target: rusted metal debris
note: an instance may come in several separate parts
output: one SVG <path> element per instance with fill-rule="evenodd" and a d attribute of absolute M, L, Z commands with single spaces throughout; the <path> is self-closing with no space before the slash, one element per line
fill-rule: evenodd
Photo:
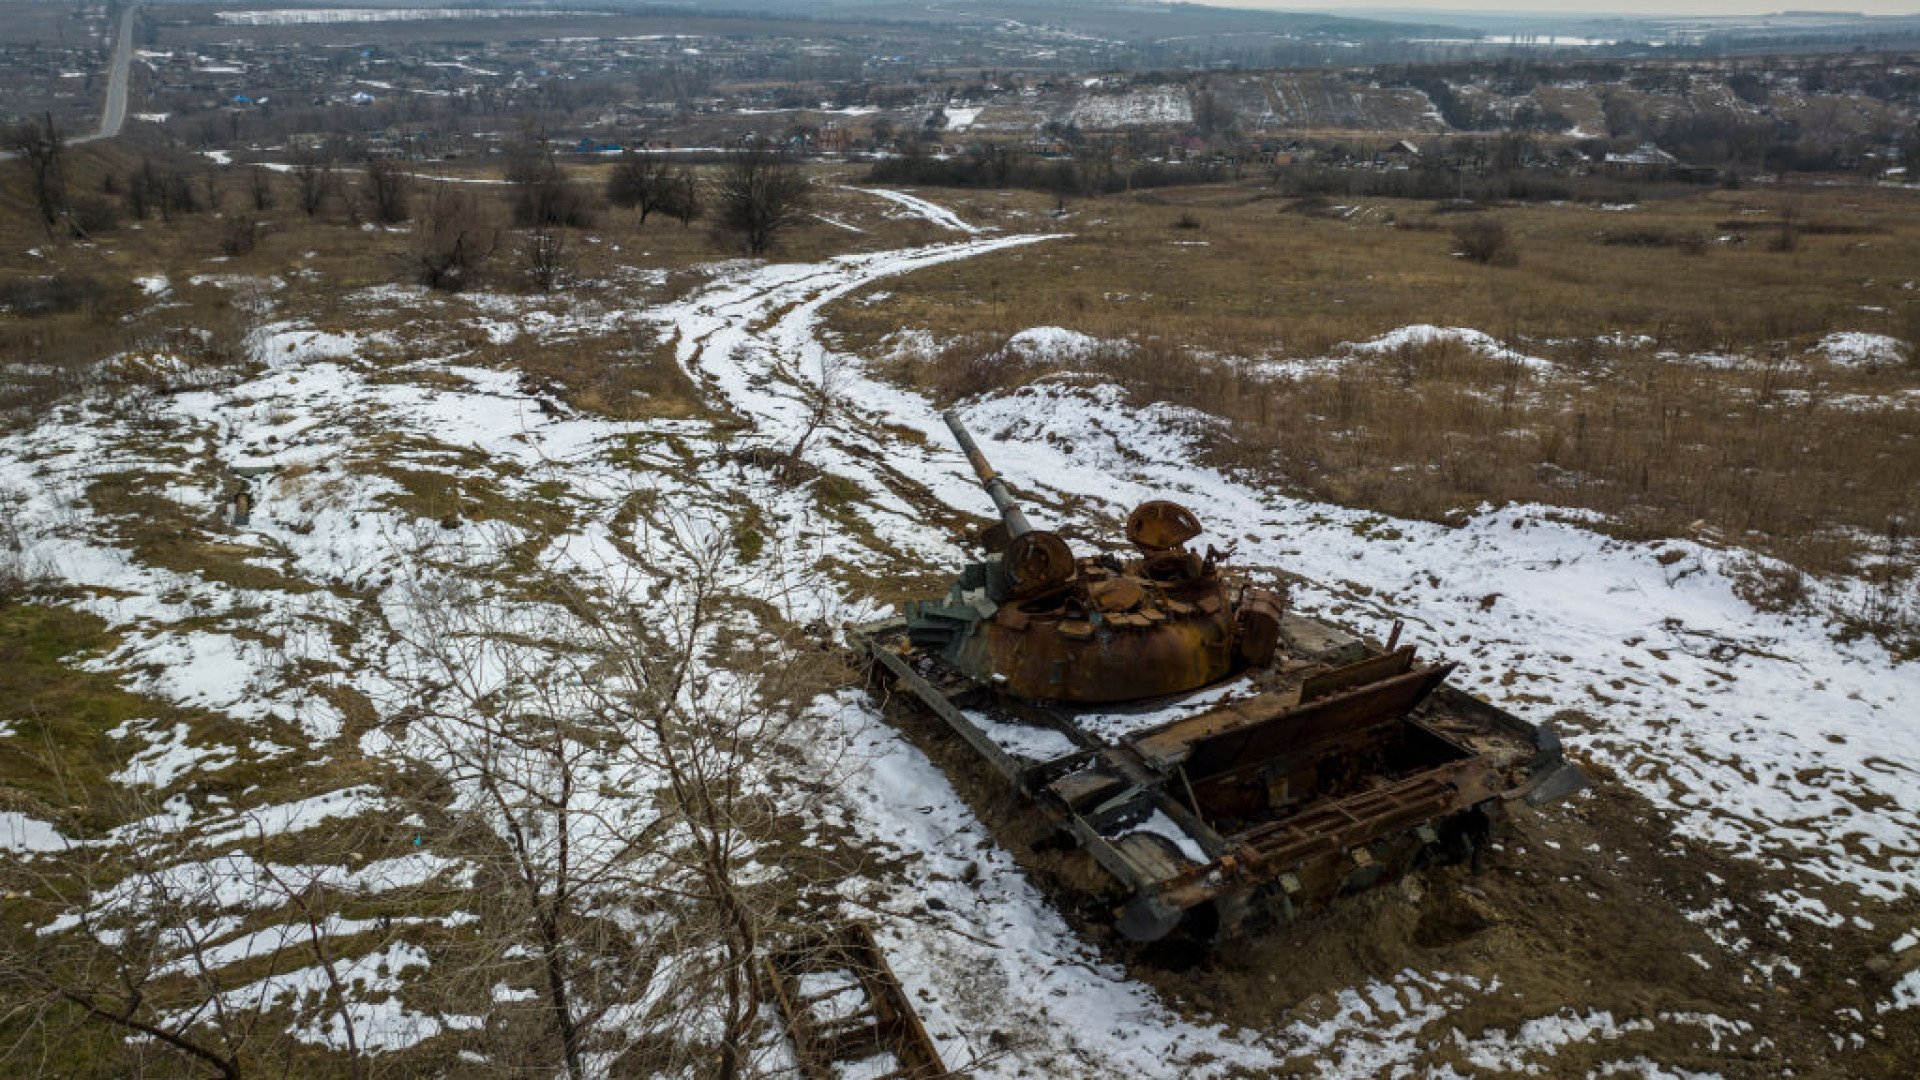
<path fill-rule="evenodd" d="M 1134 558 L 1074 558 L 1057 535 L 1033 529 L 955 416 L 947 420 L 1003 518 L 1000 551 L 966 567 L 945 601 L 910 604 L 906 618 L 858 628 L 853 635 L 897 685 L 926 705 L 1107 873 L 1118 928 L 1130 938 L 1150 942 L 1178 929 L 1209 940 L 1272 920 L 1288 920 L 1427 862 L 1464 855 L 1487 839 L 1514 798 L 1543 803 L 1585 786 L 1553 734 L 1444 684 L 1454 665 L 1421 663 L 1412 647 L 1377 648 L 1349 634 L 1285 610 L 1283 595 L 1240 582 L 1220 569 L 1222 553 L 1186 550 L 1202 528 L 1186 509 L 1159 499 L 1142 505 L 1127 520 Z M 1181 695 L 1216 684 L 1229 690 L 1211 705 L 1183 705 Z"/>
<path fill-rule="evenodd" d="M 1033 528 L 955 415 L 949 412 L 947 421 L 1001 514 L 1004 539 L 997 557 L 968 566 L 945 600 L 909 605 L 906 631 L 914 648 L 943 655 L 960 672 L 1018 698 L 1070 702 L 1122 702 L 1182 692 L 1218 681 L 1239 668 L 1262 666 L 1271 658 L 1282 603 L 1278 595 L 1229 580 L 1218 569 L 1224 555 L 1209 548 L 1203 559 L 1184 545 L 1202 530 L 1190 512 L 1169 501 L 1144 503 L 1129 519 L 1127 532 L 1138 557 L 1127 565 L 1112 557 L 1076 559 L 1058 534 Z"/>
<path fill-rule="evenodd" d="M 878 1074 L 878 1080 L 934 1080 L 948 1075 L 935 1047 L 865 924 L 853 922 L 791 939 L 768 955 L 764 968 L 768 989 L 786 1023 L 802 1075 L 809 1080 L 830 1080 L 837 1075 L 836 1067 L 864 1063 L 886 1054 L 894 1068 Z"/>

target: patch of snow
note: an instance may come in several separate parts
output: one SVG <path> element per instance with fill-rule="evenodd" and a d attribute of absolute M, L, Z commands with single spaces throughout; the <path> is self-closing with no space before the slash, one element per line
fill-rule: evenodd
<path fill-rule="evenodd" d="M 26 854 L 51 852 L 65 850 L 73 843 L 50 824 L 15 811 L 0 811 L 0 850 Z"/>
<path fill-rule="evenodd" d="M 1402 348 L 1423 346 L 1446 341 L 1456 342 L 1490 359 L 1514 363 L 1536 371 L 1550 371 L 1554 366 L 1546 360 L 1517 352 L 1481 330 L 1463 327 L 1440 327 L 1427 324 L 1416 324 L 1401 327 L 1366 342 L 1348 345 L 1353 352 L 1378 354 L 1392 352 Z"/>
<path fill-rule="evenodd" d="M 293 324 L 279 323 L 264 327 L 253 335 L 251 351 L 256 362 L 272 366 L 300 366 L 316 360 L 353 357 L 363 345 L 364 339 L 353 333 L 334 333 L 302 328 L 292 329 Z"/>
<path fill-rule="evenodd" d="M 971 235 L 980 235 L 984 230 L 966 223 L 950 210 L 922 198 L 903 192 L 886 189 L 868 188 L 854 188 L 850 189 L 879 197 L 897 204 L 907 210 L 907 216 L 923 219 L 945 228 Z"/>
<path fill-rule="evenodd" d="M 1165 85 L 1138 88 L 1118 93 L 1096 93 L 1080 97 L 1068 111 L 1068 121 L 1081 129 L 1104 130 L 1127 127 L 1154 127 L 1190 124 L 1193 120 L 1191 103 L 1184 85 Z"/>
<path fill-rule="evenodd" d="M 318 25 L 407 21 L 484 19 L 491 18 L 551 18 L 560 13 L 553 10 L 537 8 L 482 8 L 462 7 L 440 8 L 284 8 L 215 12 L 216 23 L 227 26 L 263 26 Z"/>
<path fill-rule="evenodd" d="M 1815 345 L 1815 351 L 1823 355 L 1833 365 L 1848 367 L 1865 367 L 1900 364 L 1906 360 L 1906 345 L 1898 339 L 1886 335 L 1854 331 L 1832 333 Z"/>
<path fill-rule="evenodd" d="M 824 223 L 858 234 L 866 234 L 867 230 L 851 224 L 831 215 L 816 213 L 812 216 Z"/>
<path fill-rule="evenodd" d="M 194 771 L 208 771 L 232 763 L 236 758 L 234 749 L 224 746 L 194 746 L 189 744 L 190 727 L 185 722 L 175 724 L 158 738 L 150 738 L 146 748 L 135 754 L 125 767 L 112 775 L 111 779 L 116 783 L 124 785 L 138 784 L 157 789 L 169 788 L 180 777 Z M 124 726 L 114 733 L 122 738 L 127 737 Z"/>
<path fill-rule="evenodd" d="M 1055 326 L 1040 326 L 1022 330 L 1009 338 L 1006 350 L 1010 355 L 1030 363 L 1082 363 L 1107 350 L 1124 347 L 1124 343 L 1107 342 L 1073 330 Z"/>
<path fill-rule="evenodd" d="M 1197 866 L 1207 864 L 1211 861 L 1197 840 L 1180 827 L 1162 810 L 1156 809 L 1132 831 L 1151 834 L 1167 840 L 1190 862 Z"/>
<path fill-rule="evenodd" d="M 1879 1006 L 1879 1011 L 1883 1012 L 1911 1009 L 1920 1007 L 1920 968 L 1906 973 L 1892 986 L 1888 999 Z"/>

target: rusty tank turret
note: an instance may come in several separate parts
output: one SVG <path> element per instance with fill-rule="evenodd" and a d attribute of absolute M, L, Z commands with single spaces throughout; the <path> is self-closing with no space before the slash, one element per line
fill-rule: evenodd
<path fill-rule="evenodd" d="M 1278 636 L 1282 602 L 1274 593 L 1229 580 L 1220 570 L 1221 554 L 1210 547 L 1202 557 L 1185 546 L 1203 531 L 1193 513 L 1174 503 L 1158 499 L 1141 504 L 1127 519 L 1126 535 L 1133 547 L 1132 558 L 1076 557 L 1057 533 L 1034 528 L 954 412 L 943 417 L 1002 518 L 985 538 L 992 552 L 984 561 L 968 565 L 945 599 L 908 605 L 907 634 L 914 647 L 941 653 L 954 668 L 1003 692 L 1026 700 L 1083 703 L 1122 702 L 1186 692 L 1270 662 Z"/>
<path fill-rule="evenodd" d="M 1050 857 L 1026 861 L 1133 942 L 1153 941 L 1177 932 L 1207 942 L 1323 909 L 1341 897 L 1433 862 L 1461 858 L 1489 842 L 1515 801 L 1544 804 L 1585 786 L 1550 727 L 1530 723 L 1446 683 L 1454 663 L 1422 661 L 1396 628 L 1383 646 L 1286 609 L 1281 595 L 1221 570 L 1222 552 L 1188 550 L 1202 526 L 1186 508 L 1158 499 L 1141 504 L 1126 519 L 1127 553 L 1076 557 L 1059 534 L 1034 528 L 954 413 L 944 417 L 1001 518 L 982 538 L 989 554 L 966 567 L 944 599 L 908 603 L 904 616 L 849 629 L 854 643 L 871 656 L 883 701 L 918 700 L 1038 813 L 1003 817 L 1013 850 L 1078 849 L 1091 865 L 1065 871 Z"/>

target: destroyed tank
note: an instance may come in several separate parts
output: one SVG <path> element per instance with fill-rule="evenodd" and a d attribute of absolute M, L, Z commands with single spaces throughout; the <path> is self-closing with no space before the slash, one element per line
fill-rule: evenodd
<path fill-rule="evenodd" d="M 1125 529 L 1137 557 L 1128 564 L 1112 557 L 1076 559 L 1059 534 L 1034 528 L 954 413 L 944 417 L 1002 518 L 985 540 L 998 555 L 968 566 L 946 599 L 908 605 L 906 633 L 912 647 L 939 656 L 957 672 L 1018 698 L 1073 703 L 1127 702 L 1192 690 L 1270 661 L 1279 633 L 1280 602 L 1272 592 L 1230 583 L 1219 570 L 1220 554 L 1210 547 L 1203 559 L 1184 547 L 1203 530 L 1190 511 L 1163 499 L 1145 502 L 1130 514 Z"/>
<path fill-rule="evenodd" d="M 1130 940 L 1151 942 L 1177 932 L 1207 942 L 1321 910 L 1338 898 L 1433 862 L 1464 857 L 1488 842 L 1514 800 L 1543 804 L 1585 786 L 1554 734 L 1445 683 L 1455 664 L 1422 662 L 1395 629 L 1383 647 L 1287 610 L 1283 592 L 1256 586 L 1222 567 L 1229 553 L 1187 549 L 1204 530 L 1191 511 L 1163 499 L 1142 503 L 1126 520 L 1130 553 L 1076 557 L 1059 534 L 1034 528 L 954 412 L 943 416 L 1000 515 L 981 539 L 990 554 L 966 566 L 945 598 L 908 603 L 904 617 L 852 628 L 853 641 L 872 657 L 879 691 L 903 691 L 930 711 L 1051 824 L 1055 839 L 1088 854 L 1107 886 L 1087 894 L 1083 875 L 1068 876 Z"/>

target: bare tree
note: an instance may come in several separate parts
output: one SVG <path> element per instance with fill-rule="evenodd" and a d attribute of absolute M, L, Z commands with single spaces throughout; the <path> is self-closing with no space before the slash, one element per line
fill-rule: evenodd
<path fill-rule="evenodd" d="M 54 238 L 57 225 L 68 212 L 64 143 L 49 111 L 41 121 L 28 121 L 15 125 L 8 134 L 8 144 L 14 153 L 26 163 L 36 210 L 49 239 Z"/>
<path fill-rule="evenodd" d="M 742 657 L 760 652 L 734 639 L 745 583 L 732 532 L 714 522 L 671 519 L 644 544 L 653 571 L 666 577 L 657 602 L 644 607 L 581 589 L 579 582 L 617 576 L 540 574 L 520 582 L 508 604 L 477 594 L 471 584 L 423 577 L 406 590 L 411 654 L 424 658 L 418 671 L 397 673 L 420 712 L 405 720 L 424 761 L 453 780 L 470 852 L 491 851 L 494 911 L 483 937 L 496 954 L 486 964 L 504 972 L 518 956 L 535 994 L 548 1057 L 524 1062 L 581 1077 L 597 1059 L 636 1074 L 704 1073 L 734 1080 L 753 1072 L 761 1020 L 759 968 L 770 924 L 792 903 L 795 880 L 761 865 L 749 873 L 775 815 L 763 781 L 781 753 L 793 753 L 802 704 L 819 690 L 821 665 L 791 654 L 753 671 Z"/>
<path fill-rule="evenodd" d="M 309 151 L 303 153 L 293 169 L 296 186 L 297 202 L 303 212 L 310 217 L 318 215 L 328 199 L 336 194 L 338 184 L 333 163 L 328 159 L 323 159 Z"/>
<path fill-rule="evenodd" d="M 656 211 L 678 219 L 684 226 L 699 216 L 701 209 L 696 177 L 686 166 L 675 166 L 649 155 L 637 155 L 628 149 L 609 176 L 606 193 L 609 202 L 618 207 L 637 209 L 641 225 Z"/>
<path fill-rule="evenodd" d="M 721 226 L 738 235 L 751 255 L 762 255 L 769 249 L 778 234 L 802 218 L 809 201 L 810 192 L 807 179 L 798 164 L 784 154 L 758 141 L 735 155 L 721 173 L 714 188 Z"/>
<path fill-rule="evenodd" d="M 609 174 L 605 195 L 611 204 L 619 208 L 637 209 L 640 223 L 644 224 L 648 216 L 660 207 L 664 189 L 667 169 L 666 163 L 650 155 L 638 155 L 628 148 Z"/>
<path fill-rule="evenodd" d="M 7 1043 L 0 1044 L 0 1070 L 12 1074 L 31 1057 L 45 1055 L 68 1030 L 92 1030 L 119 1037 L 76 1056 L 56 1056 L 69 1065 L 85 1061 L 102 1075 L 146 1075 L 158 1071 L 227 1077 L 307 1074 L 314 1058 L 298 1025 L 330 1016 L 326 1029 L 336 1067 L 359 1080 L 371 1070 L 353 999 L 354 983 L 374 971 L 396 941 L 397 921 L 378 894 L 394 887 L 377 873 L 360 880 L 346 865 L 352 855 L 379 841 L 385 824 L 372 820 L 285 840 L 257 814 L 242 826 L 254 835 L 245 848 L 209 855 L 207 837 L 183 836 L 160 811 L 156 792 L 135 786 L 108 789 L 110 812 L 135 821 L 107 836 L 5 866 L 9 921 L 0 935 L 0 1010 L 9 1017 Z M 276 849 L 281 856 L 297 849 L 306 865 L 277 863 Z M 156 1068 L 156 1058 L 176 1058 L 189 1068 Z M 342 914 L 351 904 L 372 917 L 349 919 Z M 319 999 L 308 1004 L 305 987 L 316 983 Z"/>
<path fill-rule="evenodd" d="M 845 389 L 846 373 L 837 357 L 830 352 L 822 351 L 816 380 L 808 389 L 808 412 L 807 421 L 786 456 L 781 470 L 790 474 L 796 469 L 806 445 L 821 426 L 829 421 L 841 407 Z"/>
<path fill-rule="evenodd" d="M 420 580 L 407 593 L 419 667 L 407 673 L 420 714 L 408 720 L 413 742 L 429 768 L 464 789 L 451 829 L 486 870 L 489 900 L 481 915 L 490 952 L 482 965 L 511 974 L 515 955 L 532 958 L 519 976 L 534 985 L 541 1027 L 553 1052 L 543 1063 L 576 1078 L 586 1075 L 593 1027 L 615 1004 L 641 996 L 652 961 L 615 963 L 609 923 L 598 906 L 616 894 L 645 910 L 652 887 L 646 854 L 659 843 L 666 820 L 636 800 L 609 805 L 597 793 L 645 786 L 637 761 L 618 752 L 624 741 L 584 712 L 570 676 L 579 655 L 555 609 L 534 603 L 495 605 L 460 581 Z"/>
<path fill-rule="evenodd" d="M 682 167 L 675 173 L 670 182 L 667 202 L 662 207 L 663 211 L 680 222 L 684 228 L 702 216 L 704 208 L 699 182 L 690 168 Z"/>
<path fill-rule="evenodd" d="M 521 270 L 529 283 L 539 291 L 550 292 L 560 287 L 564 281 L 571 263 L 572 252 L 562 231 L 543 227 L 529 231 L 522 240 L 518 253 Z"/>
<path fill-rule="evenodd" d="M 274 204 L 273 188 L 270 171 L 262 166 L 256 166 L 249 170 L 249 194 L 254 212 L 264 212 L 273 208 Z"/>
<path fill-rule="evenodd" d="M 527 132 L 509 150 L 506 177 L 510 189 L 515 223 L 521 227 L 534 228 L 550 226 L 587 227 L 595 223 L 595 207 L 589 191 L 566 175 L 543 140 Z"/>
<path fill-rule="evenodd" d="M 22 871 L 31 877 L 16 895 L 22 899 L 21 928 L 0 942 L 0 997 L 15 1014 L 39 1018 L 21 1029 L 42 1037 L 64 1017 L 83 1025 L 104 1025 L 126 1035 L 128 1054 L 144 1056 L 143 1046 L 159 1047 L 217 1076 L 239 1080 L 249 1060 L 271 1055 L 279 1033 L 263 1024 L 266 1010 L 216 958 L 213 947 L 221 929 L 222 890 L 247 860 L 216 859 L 201 863 L 169 862 L 181 856 L 174 839 L 140 829 L 116 844 L 75 844 L 61 852 L 40 857 Z M 280 967 L 276 953 L 263 967 L 246 972 L 247 981 L 270 980 Z M 17 1044 L 8 1055 L 28 1049 Z"/>
<path fill-rule="evenodd" d="M 500 246 L 500 229 L 475 196 L 449 183 L 433 184 L 425 211 L 417 221 L 407 258 L 416 279 L 431 288 L 455 292 L 467 286 Z"/>
<path fill-rule="evenodd" d="M 293 908 L 303 930 L 306 944 L 324 977 L 328 1004 L 339 1022 L 344 1044 L 343 1051 L 353 1080 L 364 1080 L 366 1065 L 350 1000 L 337 955 L 327 911 L 327 875 L 323 869 L 310 867 L 292 868 L 276 867 L 267 856 L 267 836 L 265 828 L 259 828 L 257 863 L 265 880 L 288 906 Z"/>
<path fill-rule="evenodd" d="M 203 206 L 190 176 L 181 170 L 156 164 L 152 158 L 143 156 L 140 166 L 128 176 L 125 187 L 125 198 L 129 209 L 137 219 L 143 220 L 151 213 L 158 213 L 163 221 L 172 222 L 176 216 L 197 212 Z"/>
<path fill-rule="evenodd" d="M 413 179 L 398 168 L 392 161 L 385 159 L 374 159 L 367 164 L 365 187 L 375 220 L 383 224 L 396 224 L 409 218 Z"/>

